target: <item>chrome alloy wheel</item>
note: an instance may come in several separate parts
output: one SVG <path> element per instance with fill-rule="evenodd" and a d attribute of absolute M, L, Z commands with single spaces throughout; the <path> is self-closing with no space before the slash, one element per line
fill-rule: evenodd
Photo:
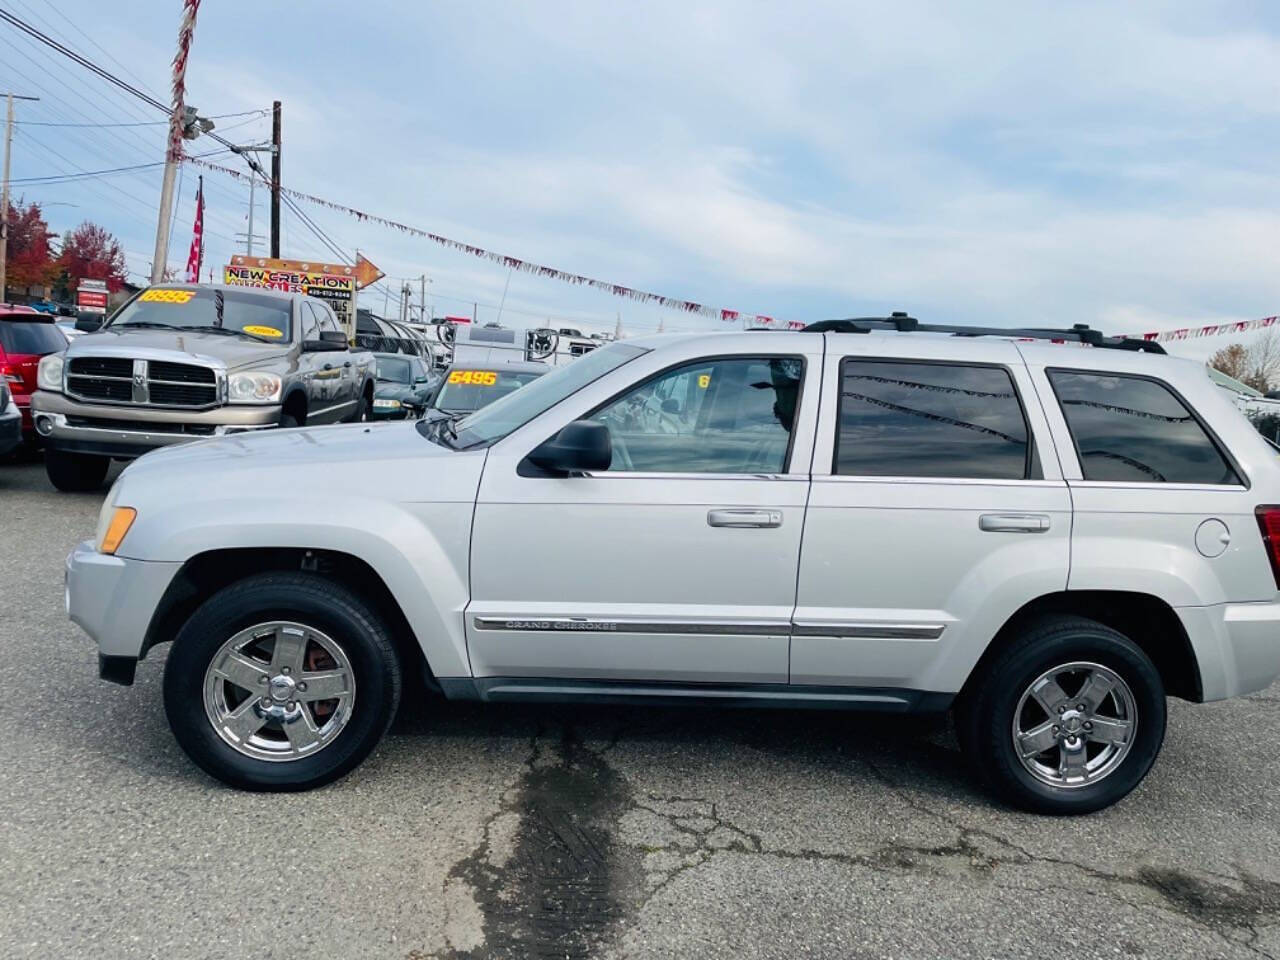
<path fill-rule="evenodd" d="M 252 626 L 235 634 L 220 647 L 207 668 L 203 686 L 205 713 L 222 740 L 244 756 L 271 761 L 289 761 L 312 755 L 332 743 L 350 719 L 355 698 L 355 677 L 349 660 L 339 644 L 324 633 L 298 622 L 274 621 Z"/>
<path fill-rule="evenodd" d="M 1111 669 L 1092 662 L 1072 662 L 1049 669 L 1036 678 L 1023 693 L 1014 714 L 1012 733 L 1014 749 L 1025 769 L 1038 780 L 1054 787 L 1077 788 L 1093 784 L 1115 771 L 1126 757 L 1134 741 L 1138 720 L 1136 701 L 1127 683 Z"/>

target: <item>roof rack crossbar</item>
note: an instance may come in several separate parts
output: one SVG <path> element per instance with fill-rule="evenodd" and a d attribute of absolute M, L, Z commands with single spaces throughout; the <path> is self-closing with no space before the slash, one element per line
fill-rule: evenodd
<path fill-rule="evenodd" d="M 819 321 L 805 326 L 802 332 L 869 333 L 875 331 L 917 332 L 938 333 L 964 337 L 998 337 L 1019 339 L 1079 342 L 1095 347 L 1161 354 L 1167 353 L 1159 343 L 1140 339 L 1107 336 L 1085 324 L 1077 324 L 1068 329 L 1046 328 L 1010 328 L 941 324 L 926 324 L 904 313 L 895 313 L 889 317 L 848 318 Z"/>

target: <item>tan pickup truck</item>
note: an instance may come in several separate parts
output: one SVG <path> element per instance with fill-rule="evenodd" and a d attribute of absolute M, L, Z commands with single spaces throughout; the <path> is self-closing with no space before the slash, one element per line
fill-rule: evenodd
<path fill-rule="evenodd" d="M 160 446 L 244 431 L 363 420 L 369 417 L 374 387 L 373 355 L 351 348 L 330 307 L 321 300 L 300 294 L 234 286 L 166 284 L 145 289 L 98 328 L 91 319 L 76 321 L 83 333 L 64 352 L 43 357 L 38 372 L 38 390 L 31 401 L 35 428 L 46 449 L 46 467 L 51 482 L 62 491 L 90 490 L 101 486 L 111 459 L 131 459 Z"/>

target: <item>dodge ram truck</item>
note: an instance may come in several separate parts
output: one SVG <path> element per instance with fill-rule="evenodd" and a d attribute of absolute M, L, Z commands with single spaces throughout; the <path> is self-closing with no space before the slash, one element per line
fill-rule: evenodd
<path fill-rule="evenodd" d="M 319 299 L 298 294 L 235 286 L 173 284 L 146 288 L 92 333 L 78 337 L 65 351 L 42 358 L 37 373 L 38 389 L 31 400 L 35 431 L 44 439 L 47 476 L 58 490 L 89 491 L 102 485 L 111 459 L 132 459 L 155 448 L 197 439 L 271 428 L 367 420 L 375 388 L 373 355 L 350 347 L 330 307 Z M 93 320 L 79 320 L 79 329 L 94 327 Z"/>

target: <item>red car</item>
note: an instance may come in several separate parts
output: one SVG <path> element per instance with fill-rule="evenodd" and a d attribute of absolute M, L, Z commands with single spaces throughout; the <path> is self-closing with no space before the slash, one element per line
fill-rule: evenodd
<path fill-rule="evenodd" d="M 0 374 L 6 382 L 21 413 L 23 438 L 29 444 L 34 443 L 35 434 L 30 413 L 30 399 L 37 386 L 37 367 L 42 356 L 66 349 L 68 341 L 65 335 L 55 324 L 56 317 L 25 306 L 0 303 Z"/>

